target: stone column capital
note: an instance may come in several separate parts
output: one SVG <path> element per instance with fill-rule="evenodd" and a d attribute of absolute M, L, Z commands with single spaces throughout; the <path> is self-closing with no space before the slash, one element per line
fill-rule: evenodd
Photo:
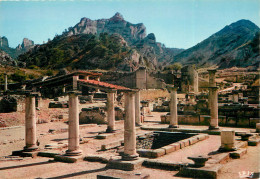
<path fill-rule="evenodd" d="M 36 97 L 40 96 L 40 93 L 36 92 L 25 92 L 25 95 L 28 97 Z"/>
<path fill-rule="evenodd" d="M 209 87 L 207 88 L 212 90 L 214 91 L 219 89 L 218 88 L 218 87 Z"/>
<path fill-rule="evenodd" d="M 134 94 L 138 91 L 134 89 L 130 90 L 132 91 L 128 90 L 130 91 L 124 91 L 125 94 L 133 95 Z"/>
<path fill-rule="evenodd" d="M 81 95 L 81 92 L 79 91 L 74 90 L 72 91 L 67 91 L 66 94 L 71 95 Z"/>
<path fill-rule="evenodd" d="M 115 89 L 111 89 L 106 91 L 108 92 L 106 93 L 116 93 L 118 91 Z"/>
<path fill-rule="evenodd" d="M 173 85 L 167 85 L 166 88 L 169 92 L 171 91 L 175 91 L 179 88 Z"/>
<path fill-rule="evenodd" d="M 215 74 L 217 71 L 217 69 L 208 69 L 207 71 L 211 74 Z"/>

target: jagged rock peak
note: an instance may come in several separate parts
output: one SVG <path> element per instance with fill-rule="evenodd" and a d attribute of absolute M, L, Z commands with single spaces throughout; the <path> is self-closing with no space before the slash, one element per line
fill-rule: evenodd
<path fill-rule="evenodd" d="M 118 12 L 114 15 L 114 16 L 110 18 L 110 20 L 115 21 L 124 21 L 124 19 L 122 15 Z"/>
<path fill-rule="evenodd" d="M 24 38 L 21 46 L 22 48 L 26 48 L 29 47 L 34 46 L 34 42 L 33 41 L 28 39 L 29 38 Z"/>
<path fill-rule="evenodd" d="M 9 47 L 8 40 L 5 36 L 1 37 L 0 38 L 0 47 Z"/>

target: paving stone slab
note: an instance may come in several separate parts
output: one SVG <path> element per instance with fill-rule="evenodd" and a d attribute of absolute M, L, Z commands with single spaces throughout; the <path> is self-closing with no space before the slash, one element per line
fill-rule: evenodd
<path fill-rule="evenodd" d="M 83 155 L 79 156 L 73 156 L 59 155 L 55 155 L 54 158 L 55 161 L 58 161 L 68 163 L 75 163 L 79 161 L 82 161 L 84 157 Z"/>
<path fill-rule="evenodd" d="M 196 178 L 211 178 L 216 179 L 218 174 L 220 171 L 222 167 L 222 165 L 218 164 L 214 164 L 216 165 L 206 165 L 205 167 L 197 168 L 186 167 L 182 168 L 178 174 L 176 175 L 180 176 Z"/>
<path fill-rule="evenodd" d="M 103 172 L 98 175 L 97 174 L 97 179 L 145 179 L 149 178 L 150 175 L 145 173 L 140 173 L 125 171 L 109 169 L 109 170 Z"/>
<path fill-rule="evenodd" d="M 236 159 L 240 158 L 247 153 L 247 149 L 246 148 L 242 148 L 238 150 L 233 152 L 230 152 L 230 157 L 234 159 Z"/>
<path fill-rule="evenodd" d="M 130 171 L 140 168 L 141 168 L 142 164 L 143 163 L 145 159 L 143 158 L 138 158 L 137 160 L 129 161 L 125 161 L 121 159 L 115 160 L 110 160 L 107 165 L 108 168 L 117 169 L 123 170 Z"/>
<path fill-rule="evenodd" d="M 183 167 L 188 165 L 186 163 L 178 162 L 176 163 L 168 161 L 161 160 L 155 159 L 146 159 L 143 164 L 144 166 L 154 168 L 159 168 L 165 170 L 178 170 Z"/>

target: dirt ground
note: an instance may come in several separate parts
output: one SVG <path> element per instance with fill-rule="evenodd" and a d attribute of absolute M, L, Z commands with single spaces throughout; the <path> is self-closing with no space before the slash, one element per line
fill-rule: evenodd
<path fill-rule="evenodd" d="M 0 129 L 0 177 L 5 179 L 10 178 L 83 178 L 96 178 L 98 174 L 113 173 L 117 173 L 118 170 L 107 169 L 105 163 L 81 161 L 71 164 L 59 162 L 55 162 L 50 158 L 41 157 L 33 158 L 18 158 L 10 160 L 4 156 L 11 155 L 12 151 L 24 149 L 25 141 L 25 129 L 23 125 L 15 127 Z M 100 132 L 104 132 L 106 129 L 106 125 L 87 125 L 80 127 L 80 137 L 89 142 L 80 145 L 84 156 L 91 155 L 95 155 L 104 156 L 108 158 L 113 158 L 118 156 L 117 149 L 113 149 L 106 151 L 100 151 L 101 145 L 106 144 L 123 139 L 123 121 L 116 121 L 116 128 L 120 134 L 104 140 L 95 139 L 94 137 Z M 224 165 L 218 178 L 225 179 L 229 179 L 240 178 L 239 171 L 242 175 L 243 172 L 260 172 L 260 164 L 259 166 L 260 157 L 259 153 L 260 149 L 260 144 L 256 147 L 247 147 L 248 152 L 240 159 L 233 159 Z M 160 160 L 175 162 L 182 162 L 193 163 L 186 158 L 193 155 L 205 154 L 218 149 L 220 145 L 220 136 L 216 136 L 210 135 L 209 139 L 202 141 L 178 151 L 159 157 Z M 68 125 L 61 121 L 60 121 L 37 124 L 37 137 L 40 143 L 40 148 L 43 149 L 46 144 L 52 144 L 54 145 L 60 143 L 66 144 L 68 137 L 67 129 Z M 143 167 L 137 170 L 129 172 L 120 171 L 122 178 L 129 178 L 143 174 L 149 174 L 151 179 L 166 178 L 181 178 L 176 176 L 175 176 L 179 171 L 170 171 Z M 160 121 L 160 115 L 165 113 L 152 113 L 152 116 L 144 118 L 146 122 L 142 125 L 151 126 L 166 127 L 168 126 L 157 123 Z M 195 126 L 181 125 L 180 128 L 195 128 L 206 129 L 208 126 Z M 237 128 L 233 128 L 237 131 L 245 131 L 249 132 L 252 129 Z M 59 153 L 65 153 L 67 147 L 55 151 Z M 143 134 L 150 131 L 138 130 L 136 134 Z M 53 133 L 49 132 L 51 129 L 55 129 Z"/>

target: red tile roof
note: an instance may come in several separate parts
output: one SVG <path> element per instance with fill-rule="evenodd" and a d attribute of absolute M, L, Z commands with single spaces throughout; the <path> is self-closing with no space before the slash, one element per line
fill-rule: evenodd
<path fill-rule="evenodd" d="M 77 81 L 87 84 L 98 86 L 110 89 L 125 90 L 130 90 L 130 88 L 128 88 L 121 86 L 116 85 L 108 83 L 95 80 L 86 80 L 80 79 Z"/>

